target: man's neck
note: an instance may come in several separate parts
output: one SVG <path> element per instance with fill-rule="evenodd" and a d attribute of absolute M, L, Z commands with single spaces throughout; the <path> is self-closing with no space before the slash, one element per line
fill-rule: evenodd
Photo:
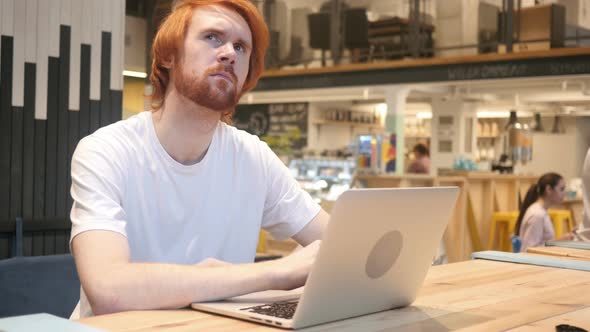
<path fill-rule="evenodd" d="M 194 103 L 181 96 L 174 90 L 166 94 L 165 102 L 159 110 L 153 112 L 152 116 L 157 136 L 160 142 L 169 155 L 175 160 L 184 165 L 189 165 L 197 163 L 203 159 L 211 142 L 214 133 L 221 116 L 220 112 L 208 109 Z"/>

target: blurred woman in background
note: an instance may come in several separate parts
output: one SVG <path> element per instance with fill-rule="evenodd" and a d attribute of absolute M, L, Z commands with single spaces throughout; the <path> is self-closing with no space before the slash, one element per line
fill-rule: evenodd
<path fill-rule="evenodd" d="M 418 142 L 413 149 L 414 159 L 409 166 L 407 172 L 410 173 L 428 174 L 430 171 L 430 164 L 431 164 L 428 147 L 424 144 Z"/>
<path fill-rule="evenodd" d="M 565 181 L 562 176 L 556 173 L 546 173 L 539 179 L 537 183 L 531 186 L 528 191 L 522 204 L 515 228 L 516 235 L 520 236 L 522 243 L 521 252 L 525 252 L 528 247 L 542 246 L 547 241 L 555 239 L 555 232 L 549 215 L 547 210 L 550 206 L 561 203 L 565 197 L 566 189 Z M 567 233 L 559 239 L 569 240 L 573 239 L 573 234 Z"/>

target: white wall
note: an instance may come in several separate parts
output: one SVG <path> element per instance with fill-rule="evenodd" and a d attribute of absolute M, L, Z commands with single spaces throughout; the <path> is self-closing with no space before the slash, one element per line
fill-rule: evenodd
<path fill-rule="evenodd" d="M 567 24 L 575 25 L 583 28 L 590 29 L 590 4 L 588 0 L 559 0 L 558 3 L 564 5 L 566 8 L 566 18 Z"/>
<path fill-rule="evenodd" d="M 473 103 L 463 101 L 458 99 L 454 100 L 444 100 L 437 98 L 432 101 L 432 116 L 431 151 L 431 174 L 436 174 L 439 169 L 452 168 L 455 159 L 459 156 L 463 156 L 467 158 L 474 158 L 476 147 L 476 129 L 477 121 L 475 117 L 476 109 Z M 441 151 L 441 141 L 452 141 L 452 152 Z M 452 127 L 440 124 L 440 118 L 443 117 L 452 117 L 453 123 Z M 468 119 L 473 120 L 467 128 Z M 471 137 L 467 135 L 468 128 L 471 133 Z"/>
<path fill-rule="evenodd" d="M 444 4 L 439 2 L 436 8 L 436 15 L 435 24 L 436 28 L 434 38 L 436 47 L 446 47 L 473 44 L 477 43 L 478 25 L 478 14 L 479 2 L 468 0 L 445 0 Z M 475 54 L 477 53 L 477 48 L 471 49 L 464 49 L 443 51 L 439 52 L 439 56 L 453 56 Z"/>
<path fill-rule="evenodd" d="M 148 51 L 146 47 L 147 21 L 143 18 L 129 16 L 125 16 L 125 52 L 124 69 L 129 70 L 142 72 L 146 72 L 146 52 Z"/>
<path fill-rule="evenodd" d="M 550 133 L 553 125 L 553 118 L 544 118 L 543 122 L 545 133 L 533 133 L 533 158 L 531 162 L 526 165 L 517 167 L 517 171 L 539 175 L 550 171 L 559 173 L 567 179 L 575 177 L 580 177 L 582 166 L 586 152 L 590 144 L 590 117 L 580 117 L 563 118 L 563 124 L 566 132 L 562 134 L 556 134 Z"/>
<path fill-rule="evenodd" d="M 577 158 L 576 161 L 576 168 L 575 170 L 578 177 L 581 176 L 583 165 L 584 159 L 587 152 L 590 147 L 590 116 L 588 117 L 580 117 L 576 118 L 577 140 L 576 150 L 575 153 Z"/>

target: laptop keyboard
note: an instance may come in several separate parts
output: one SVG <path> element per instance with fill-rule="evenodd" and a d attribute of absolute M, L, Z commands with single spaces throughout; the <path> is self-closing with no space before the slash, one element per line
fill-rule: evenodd
<path fill-rule="evenodd" d="M 239 309 L 246 311 L 254 313 L 286 319 L 291 319 L 293 316 L 298 303 L 298 301 L 287 301 L 283 302 L 278 302 L 267 304 L 250 307 Z"/>

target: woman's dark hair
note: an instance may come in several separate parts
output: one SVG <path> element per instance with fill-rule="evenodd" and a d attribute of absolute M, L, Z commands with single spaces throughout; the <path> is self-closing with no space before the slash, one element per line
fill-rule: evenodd
<path fill-rule="evenodd" d="M 516 225 L 515 226 L 515 235 L 519 235 L 521 223 L 524 216 L 527 210 L 532 204 L 536 202 L 539 197 L 544 195 L 547 187 L 549 185 L 552 189 L 556 187 L 559 182 L 563 177 L 559 174 L 551 172 L 545 174 L 540 177 L 536 184 L 531 185 L 522 203 Z"/>
<path fill-rule="evenodd" d="M 413 151 L 421 154 L 427 156 L 429 156 L 429 150 L 428 148 L 425 144 L 419 143 L 414 146 Z"/>

